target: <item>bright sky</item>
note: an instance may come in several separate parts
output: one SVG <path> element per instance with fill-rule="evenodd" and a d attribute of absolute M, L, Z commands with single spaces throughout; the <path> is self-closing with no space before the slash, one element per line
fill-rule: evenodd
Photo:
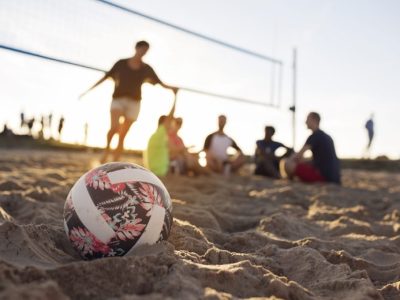
<path fill-rule="evenodd" d="M 304 124 L 307 112 L 314 110 L 322 115 L 322 128 L 333 136 L 339 157 L 360 157 L 367 141 L 364 125 L 371 113 L 375 114 L 376 139 L 373 146 L 373 155 L 385 154 L 393 158 L 400 158 L 400 142 L 396 131 L 400 126 L 399 110 L 400 90 L 400 2 L 385 0 L 287 0 L 283 1 L 249 0 L 158 1 L 114 0 L 114 2 L 218 39 L 280 59 L 284 62 L 282 93 L 282 104 L 280 109 L 249 105 L 183 92 L 179 94 L 177 114 L 185 119 L 182 134 L 187 145 L 194 145 L 200 149 L 207 134 L 216 129 L 216 116 L 224 112 L 228 117 L 227 133 L 248 153 L 254 152 L 255 140 L 262 138 L 264 125 L 274 125 L 277 131 L 275 139 L 291 145 L 291 115 L 287 108 L 291 105 L 291 70 L 293 45 L 298 48 L 298 90 L 297 149 L 301 147 L 309 133 Z M 28 0 L 12 1 L 0 0 L 0 43 L 70 60 L 108 70 L 118 59 L 131 56 L 134 42 L 140 39 L 148 40 L 152 46 L 145 59 L 166 83 L 269 102 L 271 90 L 271 64 L 198 39 L 90 0 L 53 1 L 49 0 L 32 1 Z M 0 111 L 0 126 L 6 122 L 18 133 L 19 115 L 22 109 L 28 117 L 53 114 L 56 122 L 62 114 L 66 119 L 63 141 L 75 143 L 82 143 L 85 121 L 89 124 L 89 145 L 105 146 L 105 137 L 109 124 L 109 112 L 113 83 L 108 81 L 79 102 L 78 95 L 101 77 L 100 73 L 45 61 L 0 50 L 0 98 L 4 106 Z M 138 121 L 129 132 L 125 144 L 127 148 L 143 149 L 155 128 L 159 115 L 169 112 L 172 101 L 171 92 L 146 84 L 143 88 L 142 110 Z"/>

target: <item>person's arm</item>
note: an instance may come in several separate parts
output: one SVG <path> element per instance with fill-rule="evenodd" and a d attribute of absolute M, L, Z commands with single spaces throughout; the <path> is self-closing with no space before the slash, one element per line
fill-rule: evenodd
<path fill-rule="evenodd" d="M 211 142 L 213 134 L 209 134 L 206 138 L 203 149 L 206 153 L 208 151 L 211 145 Z"/>
<path fill-rule="evenodd" d="M 177 96 L 175 93 L 174 98 L 173 105 L 170 112 L 167 117 L 168 117 L 169 120 L 172 120 L 174 116 L 176 108 Z"/>
<path fill-rule="evenodd" d="M 160 85 L 165 88 L 168 89 L 173 90 L 171 91 L 175 94 L 177 94 L 177 93 L 179 89 L 178 87 L 172 86 L 166 84 L 161 82 Z"/>
<path fill-rule="evenodd" d="M 105 74 L 105 75 L 92 86 L 87 90 L 79 96 L 79 100 L 80 99 L 83 97 L 89 92 L 99 85 L 103 82 L 109 77 L 108 73 Z"/>
<path fill-rule="evenodd" d="M 230 140 L 232 140 L 232 144 L 231 147 L 235 149 L 238 153 L 242 154 L 243 153 L 242 151 L 233 139 Z"/>
<path fill-rule="evenodd" d="M 153 68 L 149 66 L 147 67 L 149 67 L 148 72 L 149 72 L 147 77 L 146 81 L 154 85 L 156 84 L 160 84 L 164 88 L 172 90 L 174 94 L 178 94 L 177 93 L 179 89 L 178 87 L 168 85 L 161 81 L 161 80 L 155 72 Z"/>
<path fill-rule="evenodd" d="M 80 99 L 84 96 L 89 92 L 99 85 L 103 82 L 110 77 L 113 77 L 118 67 L 119 63 L 119 60 L 118 62 L 114 64 L 114 65 L 109 71 L 105 73 L 103 77 L 99 80 L 92 86 L 87 90 L 79 96 L 79 100 Z"/>
<path fill-rule="evenodd" d="M 310 145 L 306 143 L 298 153 L 296 153 L 294 157 L 296 161 L 298 161 L 302 159 L 304 155 L 305 152 L 309 150 L 311 150 L 311 145 Z"/>

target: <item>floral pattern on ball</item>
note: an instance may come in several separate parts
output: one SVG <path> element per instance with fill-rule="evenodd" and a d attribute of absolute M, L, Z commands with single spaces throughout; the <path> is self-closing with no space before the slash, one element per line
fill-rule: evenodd
<path fill-rule="evenodd" d="M 150 219 L 154 205 L 157 205 L 165 208 L 166 214 L 159 241 L 167 239 L 172 223 L 171 206 L 169 196 L 163 188 L 150 183 L 134 181 L 112 184 L 108 176 L 108 172 L 114 172 L 123 169 L 129 169 L 136 168 L 136 165 L 121 163 L 110 163 L 92 170 L 83 177 L 84 183 L 91 198 L 103 219 L 114 232 L 115 234 L 106 244 L 98 240 L 82 223 L 73 208 L 71 198 L 67 196 L 67 201 L 65 205 L 64 214 L 66 225 L 66 229 L 73 245 L 84 259 L 88 259 L 111 256 L 121 256 L 126 254 L 136 243 L 144 231 Z M 140 167 L 139 169 L 146 170 Z"/>

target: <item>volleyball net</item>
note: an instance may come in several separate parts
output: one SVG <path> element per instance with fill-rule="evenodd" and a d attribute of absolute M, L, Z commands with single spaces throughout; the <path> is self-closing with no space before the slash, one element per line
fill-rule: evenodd
<path fill-rule="evenodd" d="M 150 41 L 158 53 L 164 52 L 162 56 L 173 66 L 162 63 L 164 69 L 171 68 L 174 72 L 166 71 L 162 73 L 176 73 L 172 81 L 184 91 L 234 101 L 250 104 L 278 107 L 281 105 L 283 66 L 280 60 L 226 42 L 146 14 L 129 7 L 111 1 L 99 0 L 86 1 L 72 0 L 55 3 L 50 0 L 35 1 L 24 0 L 3 2 L 0 14 L 1 36 L 0 49 L 55 63 L 59 63 L 103 73 L 110 67 L 110 63 L 116 60 L 119 53 L 128 55 L 134 41 L 142 37 Z"/>

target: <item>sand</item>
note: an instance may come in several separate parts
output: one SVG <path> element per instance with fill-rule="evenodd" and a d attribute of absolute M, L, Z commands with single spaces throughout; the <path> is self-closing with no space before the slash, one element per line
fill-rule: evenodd
<path fill-rule="evenodd" d="M 236 299 L 240 298 L 265 299 L 400 299 L 400 173 L 390 173 L 347 170 L 343 172 L 343 187 L 328 185 L 307 185 L 295 182 L 280 181 L 245 175 L 232 176 L 229 180 L 216 176 L 189 178 L 174 176 L 163 179 L 173 199 L 174 221 L 169 241 L 140 249 L 135 256 L 110 258 L 91 261 L 81 261 L 67 240 L 62 223 L 62 211 L 66 195 L 75 181 L 95 163 L 93 155 L 62 152 L 43 152 L 0 150 L 0 299 Z"/>

